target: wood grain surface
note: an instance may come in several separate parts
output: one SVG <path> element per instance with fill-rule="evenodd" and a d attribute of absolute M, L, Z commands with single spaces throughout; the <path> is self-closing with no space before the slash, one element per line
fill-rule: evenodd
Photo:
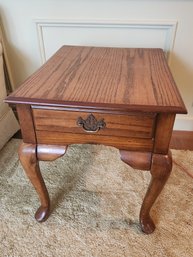
<path fill-rule="evenodd" d="M 26 173 L 26 174 L 37 192 L 40 199 L 41 205 L 36 212 L 35 217 L 37 221 L 42 222 L 46 220 L 50 214 L 50 200 L 48 192 L 42 176 L 40 170 L 39 163 L 37 157 L 37 149 L 36 144 L 31 144 L 21 143 L 19 150 L 19 155 L 20 161 Z"/>
<path fill-rule="evenodd" d="M 106 126 L 95 133 L 95 134 L 100 135 L 107 135 L 131 137 L 149 138 L 153 137 L 155 117 L 155 114 L 141 113 L 136 113 L 124 115 L 119 115 L 100 113 L 94 113 L 94 117 L 98 120 L 104 119 Z M 85 112 L 61 111 L 37 109 L 33 109 L 33 115 L 34 119 L 35 129 L 38 130 L 65 132 L 75 133 L 82 134 L 89 134 L 83 128 L 78 126 L 77 123 L 78 117 L 82 117 L 85 121 L 89 114 L 91 113 Z"/>
<path fill-rule="evenodd" d="M 31 76 L 13 93 L 5 101 L 9 103 L 22 103 L 61 106 L 77 106 L 81 108 L 81 106 L 107 108 L 118 108 L 127 110 L 165 112 L 186 113 L 186 109 L 177 88 L 167 64 L 163 50 L 159 49 L 139 49 L 116 48 L 64 46 L 37 71 Z"/>
<path fill-rule="evenodd" d="M 154 148 L 153 152 L 159 154 L 167 154 L 168 152 L 170 142 L 172 134 L 174 122 L 175 120 L 175 114 L 163 113 L 159 114 L 158 114 L 157 118 L 155 134 Z"/>
<path fill-rule="evenodd" d="M 168 179 L 172 169 L 172 158 L 170 150 L 167 155 L 157 154 L 153 154 L 152 158 L 151 171 L 151 180 L 147 191 L 141 207 L 140 214 L 140 220 L 142 231 L 147 234 L 148 234 L 152 233 L 155 229 L 155 225 L 151 217 L 150 212 L 151 209 L 154 203 L 164 187 L 164 186 Z"/>
<path fill-rule="evenodd" d="M 126 150 L 135 151 L 139 151 L 143 152 L 144 151 L 151 152 L 153 148 L 153 139 L 145 138 L 134 138 L 115 136 L 107 136 L 92 134 L 81 134 L 65 133 L 49 131 L 36 131 L 37 141 L 38 144 L 44 144 L 48 145 L 52 144 L 59 145 L 82 144 L 101 144 L 115 147 L 119 149 Z"/>
<path fill-rule="evenodd" d="M 63 155 L 66 151 L 67 144 L 102 144 L 112 146 L 119 149 L 123 161 L 135 168 L 146 169 L 151 169 L 152 178 L 140 212 L 140 222 L 143 231 L 148 234 L 154 232 L 155 226 L 150 214 L 151 208 L 166 182 L 172 167 L 172 159 L 169 151 L 169 145 L 176 113 L 186 113 L 186 109 L 181 98 L 166 61 L 163 50 L 159 49 L 138 49 L 64 46 L 36 72 L 24 82 L 22 86 L 5 100 L 9 103 L 16 103 L 24 142 L 20 148 L 19 154 L 22 165 L 40 197 L 41 205 L 35 216 L 38 221 L 46 220 L 50 212 L 50 203 L 48 193 L 39 169 L 38 160 L 53 160 Z"/>
<path fill-rule="evenodd" d="M 31 106 L 30 105 L 18 104 L 17 107 L 17 111 L 19 119 L 19 124 L 20 124 L 23 141 L 25 143 L 37 144 L 36 143 L 36 135 L 35 130 L 34 123 Z"/>
<path fill-rule="evenodd" d="M 150 152 L 140 152 L 130 151 L 120 150 L 120 152 L 121 160 L 130 166 L 135 169 L 144 170 L 150 170 L 151 168 L 152 153 Z"/>

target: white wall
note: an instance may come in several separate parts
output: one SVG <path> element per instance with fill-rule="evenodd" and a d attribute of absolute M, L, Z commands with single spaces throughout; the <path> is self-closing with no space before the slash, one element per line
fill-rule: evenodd
<path fill-rule="evenodd" d="M 139 46 L 162 47 L 165 51 L 170 53 L 169 63 L 173 74 L 189 112 L 187 116 L 179 115 L 175 124 L 175 129 L 193 130 L 193 31 L 192 27 L 193 21 L 193 0 L 132 0 L 36 0 L 31 1 L 23 0 L 0 0 L 1 19 L 3 24 L 8 44 L 8 49 L 11 69 L 15 86 L 16 87 L 42 64 L 44 58 L 48 58 L 53 51 L 62 44 L 68 43 L 75 44 L 109 45 L 122 46 Z M 95 29 L 86 27 L 85 24 L 89 25 L 96 22 Z M 72 28 L 67 27 L 69 22 L 77 25 Z"/>

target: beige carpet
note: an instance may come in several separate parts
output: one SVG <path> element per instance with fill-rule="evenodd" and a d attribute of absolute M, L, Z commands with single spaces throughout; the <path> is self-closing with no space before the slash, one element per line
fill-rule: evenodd
<path fill-rule="evenodd" d="M 90 145 L 77 145 L 69 147 L 66 156 L 53 162 L 42 162 L 41 167 L 51 198 L 53 210 L 51 216 L 45 223 L 39 224 L 33 218 L 34 212 L 39 205 L 39 201 L 35 192 L 29 181 L 24 174 L 18 160 L 17 149 L 20 141 L 15 139 L 8 143 L 0 153 L 0 257 L 27 257 L 35 256 L 40 257 L 49 256 L 58 257 L 62 256 L 69 257 L 93 256 L 100 257 L 138 257 L 149 256 L 160 257 L 171 256 L 186 257 L 193 256 L 193 179 L 185 173 L 193 171 L 193 152 L 185 151 L 173 151 L 174 161 L 173 172 L 167 184 L 151 212 L 157 228 L 152 235 L 144 235 L 139 228 L 138 217 L 141 204 L 150 178 L 149 172 L 133 170 L 120 160 L 118 150 L 109 147 Z"/>

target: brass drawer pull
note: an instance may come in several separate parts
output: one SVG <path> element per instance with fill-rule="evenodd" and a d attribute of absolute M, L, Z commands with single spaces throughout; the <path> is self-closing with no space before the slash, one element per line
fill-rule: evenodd
<path fill-rule="evenodd" d="M 101 129 L 106 127 L 106 123 L 105 123 L 104 119 L 102 119 L 98 121 L 97 120 L 94 116 L 93 114 L 90 114 L 85 120 L 81 117 L 80 116 L 77 120 L 77 125 L 82 127 L 85 130 L 83 131 L 90 132 L 97 132 Z"/>

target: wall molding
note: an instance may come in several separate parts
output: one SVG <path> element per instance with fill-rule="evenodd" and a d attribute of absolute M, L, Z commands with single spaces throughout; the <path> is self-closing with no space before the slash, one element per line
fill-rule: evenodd
<path fill-rule="evenodd" d="M 193 131 L 193 116 L 177 115 L 176 118 L 174 126 L 174 130 L 180 130 L 189 131 Z"/>
<path fill-rule="evenodd" d="M 172 52 L 174 46 L 177 27 L 177 21 L 175 20 L 133 20 L 75 20 L 77 19 L 71 20 L 68 19 L 64 20 L 54 20 L 56 19 L 49 20 L 45 20 L 35 20 L 37 30 L 38 40 L 42 62 L 43 64 L 47 60 L 46 51 L 46 45 L 47 43 L 45 39 L 45 33 L 48 28 L 52 34 L 55 29 L 60 29 L 61 33 L 66 29 L 75 29 L 79 31 L 86 29 L 108 30 L 115 29 L 116 31 L 124 29 L 125 33 L 131 33 L 139 31 L 143 31 L 144 33 L 149 32 L 155 33 L 156 32 L 164 33 L 163 44 L 163 48 L 166 54 L 169 63 L 171 57 L 170 53 Z M 140 42 L 138 47 L 143 47 L 143 42 Z M 127 47 L 135 47 L 135 43 L 133 45 Z M 92 45 L 91 43 L 86 45 Z"/>
<path fill-rule="evenodd" d="M 49 33 L 54 34 L 54 29 L 60 29 L 61 33 L 65 33 L 65 28 L 72 29 L 82 30 L 87 29 L 99 29 L 103 30 L 118 29 L 124 29 L 126 34 L 131 31 L 136 31 L 141 30 L 148 34 L 150 32 L 154 33 L 154 31 L 165 32 L 163 36 L 163 48 L 165 52 L 169 64 L 171 60 L 171 54 L 173 50 L 174 46 L 177 29 L 177 20 L 85 20 L 67 19 L 63 20 L 51 19 L 43 19 L 39 20 L 35 20 L 36 27 L 37 31 L 39 47 L 42 63 L 43 63 L 47 60 L 47 56 L 46 47 L 48 43 L 45 38 L 46 32 L 47 34 L 49 29 Z M 179 130 L 184 130 L 193 131 L 193 116 L 189 116 L 177 115 L 175 123 L 174 129 Z M 55 41 L 57 39 L 53 37 Z M 131 46 L 135 48 L 135 45 Z"/>

